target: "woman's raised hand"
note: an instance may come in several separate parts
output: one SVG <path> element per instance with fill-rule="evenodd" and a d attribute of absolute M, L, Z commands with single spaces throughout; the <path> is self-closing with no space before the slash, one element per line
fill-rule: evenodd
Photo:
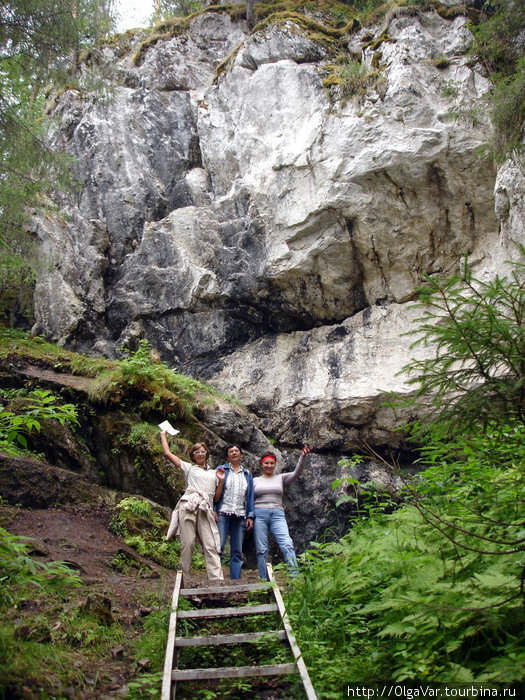
<path fill-rule="evenodd" d="M 312 446 L 311 448 L 308 444 L 305 444 L 302 449 L 302 453 L 304 457 L 305 456 L 309 454 L 312 450 Z"/>

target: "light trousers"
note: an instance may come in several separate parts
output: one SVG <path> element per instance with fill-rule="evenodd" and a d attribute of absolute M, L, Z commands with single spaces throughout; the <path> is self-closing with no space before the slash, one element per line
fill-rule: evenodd
<path fill-rule="evenodd" d="M 206 512 L 200 509 L 194 511 L 180 510 L 179 521 L 181 549 L 180 563 L 183 574 L 183 578 L 187 581 L 190 577 L 191 564 L 196 534 L 199 538 L 204 552 L 207 576 L 210 583 L 224 580 L 220 557 L 216 547 L 214 534 L 212 530 L 212 524 Z"/>

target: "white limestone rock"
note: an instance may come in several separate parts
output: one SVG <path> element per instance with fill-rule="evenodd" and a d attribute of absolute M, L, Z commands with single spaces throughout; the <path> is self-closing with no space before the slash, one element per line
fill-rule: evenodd
<path fill-rule="evenodd" d="M 410 357 L 409 339 L 402 335 L 411 327 L 414 291 L 426 274 L 455 272 L 468 252 L 477 273 L 489 275 L 523 236 L 523 173 L 506 165 L 498 175 L 493 163 L 476 154 L 491 132 L 488 118 L 468 112 L 490 88 L 481 68 L 466 55 L 471 39 L 465 17 L 447 21 L 432 11 L 394 16 L 367 32 L 384 41 L 364 45 L 364 30 L 349 38 L 349 50 L 380 76 L 374 86 L 348 101 L 333 101 L 322 83 L 333 58 L 292 20 L 248 35 L 245 22 L 233 23 L 227 13 L 207 13 L 193 20 L 187 32 L 159 38 L 134 60 L 142 34 L 133 36 L 133 50 L 124 55 L 106 47 L 101 60 L 114 83 L 109 100 L 96 100 L 71 90 L 58 98 L 54 112 L 59 124 L 52 143 L 77 156 L 80 195 L 60 195 L 67 225 L 55 220 L 34 223 L 49 256 L 61 259 L 54 272 L 38 281 L 35 330 L 82 350 L 117 354 L 120 345 L 132 346 L 146 336 L 168 364 L 210 381 L 247 402 L 266 430 L 283 443 L 298 446 L 305 438 L 328 450 L 348 450 L 364 437 L 377 446 L 400 445 L 396 419 L 382 404 L 386 392 L 411 390 L 397 374 Z M 230 55 L 217 79 L 214 70 Z"/>
<path fill-rule="evenodd" d="M 416 351 L 409 348 L 415 337 L 402 333 L 412 327 L 412 321 L 421 313 L 412 305 L 391 304 L 386 307 L 374 306 L 359 313 L 339 324 L 306 331 L 275 335 L 253 342 L 230 356 L 222 371 L 212 381 L 222 390 L 230 392 L 241 399 L 251 411 L 260 416 L 263 428 L 285 444 L 301 444 L 307 440 L 324 449 L 345 449 L 363 439 L 375 444 L 399 445 L 403 436 L 393 436 L 401 417 L 384 405 L 389 392 L 407 393 L 411 391 L 406 376 L 400 372 L 411 356 L 424 357 L 428 351 L 423 348 Z"/>

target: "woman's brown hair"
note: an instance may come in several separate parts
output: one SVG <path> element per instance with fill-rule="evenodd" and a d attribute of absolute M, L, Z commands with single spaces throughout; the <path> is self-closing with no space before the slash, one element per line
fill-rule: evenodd
<path fill-rule="evenodd" d="M 201 448 L 205 450 L 206 452 L 206 461 L 209 459 L 210 453 L 205 443 L 201 442 L 199 442 L 194 444 L 191 448 L 189 454 L 191 459 L 192 457 L 193 459 L 193 453 L 197 450 Z"/>

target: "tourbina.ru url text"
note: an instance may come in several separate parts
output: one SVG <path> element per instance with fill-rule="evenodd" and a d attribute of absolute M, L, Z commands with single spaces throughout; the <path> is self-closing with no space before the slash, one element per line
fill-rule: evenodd
<path fill-rule="evenodd" d="M 469 684 L 449 685 L 443 684 L 421 685 L 410 685 L 390 683 L 370 685 L 353 684 L 348 686 L 346 697 L 351 698 L 362 698 L 378 700 L 382 698 L 394 700 L 399 697 L 405 700 L 412 700 L 426 698 L 445 700 L 449 698 L 474 698 L 478 700 L 485 698 L 490 698 L 514 700 L 519 700 L 521 695 L 517 687 L 497 687 L 479 684 Z"/>

